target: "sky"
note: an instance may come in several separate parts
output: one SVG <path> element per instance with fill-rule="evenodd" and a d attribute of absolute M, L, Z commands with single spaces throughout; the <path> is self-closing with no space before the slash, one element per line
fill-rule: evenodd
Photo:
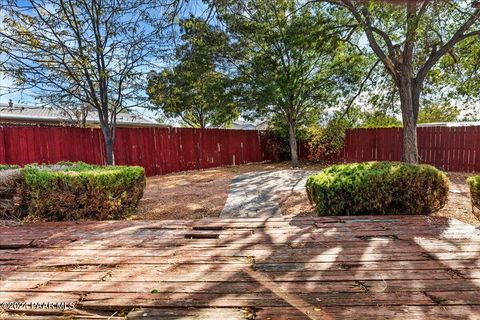
<path fill-rule="evenodd" d="M 20 92 L 14 93 L 9 93 L 9 88 L 13 87 L 12 86 L 12 80 L 4 77 L 0 78 L 0 102 L 4 102 L 5 103 L 9 101 L 10 98 L 15 103 L 19 103 L 23 100 L 28 103 L 34 102 L 33 101 L 29 96 L 27 100 L 23 99 L 25 98 L 25 94 L 24 94 L 22 99 L 22 95 Z"/>

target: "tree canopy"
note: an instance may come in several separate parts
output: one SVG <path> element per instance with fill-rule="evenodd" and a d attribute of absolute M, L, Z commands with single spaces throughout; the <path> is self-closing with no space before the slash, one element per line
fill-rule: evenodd
<path fill-rule="evenodd" d="M 177 49 L 176 56 L 178 63 L 172 68 L 166 68 L 159 72 L 153 72 L 149 75 L 147 91 L 151 102 L 155 107 L 161 109 L 164 115 L 171 118 L 179 118 L 186 126 L 204 128 L 210 126 L 227 126 L 239 117 L 239 112 L 237 104 L 234 98 L 234 83 L 227 70 L 222 67 L 222 60 L 220 54 L 227 42 L 226 35 L 222 32 L 208 25 L 204 20 L 196 18 L 185 19 L 181 24 L 183 44 Z"/>
<path fill-rule="evenodd" d="M 375 111 L 364 115 L 364 119 L 359 127 L 366 128 L 380 128 L 397 127 L 401 127 L 402 123 L 395 116 L 387 114 L 383 111 Z"/>
<path fill-rule="evenodd" d="M 357 82 L 362 71 L 363 60 L 348 43 L 344 38 L 351 34 L 350 26 L 337 23 L 341 16 L 317 6 L 305 6 L 294 0 L 257 0 L 240 2 L 234 1 L 221 1 L 216 3 L 220 20 L 225 26 L 229 39 L 228 59 L 233 64 L 238 75 L 236 79 L 239 101 L 245 114 L 252 117 L 266 117 L 276 121 L 280 120 L 288 131 L 292 160 L 296 166 L 297 158 L 297 147 L 296 140 L 298 127 L 318 120 L 320 114 L 325 107 L 335 103 L 341 96 L 349 93 Z"/>
<path fill-rule="evenodd" d="M 419 113 L 418 119 L 418 123 L 424 123 L 445 122 L 450 122 L 458 120 L 460 114 L 460 110 L 454 106 L 450 105 L 432 105 L 421 109 Z"/>

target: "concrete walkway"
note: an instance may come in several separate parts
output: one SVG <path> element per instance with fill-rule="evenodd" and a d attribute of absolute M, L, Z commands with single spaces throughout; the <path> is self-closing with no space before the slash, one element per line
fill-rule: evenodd
<path fill-rule="evenodd" d="M 226 204 L 219 217 L 230 218 L 250 218 L 279 216 L 281 213 L 281 209 L 275 198 L 277 192 L 282 191 L 303 191 L 305 188 L 305 184 L 308 177 L 317 171 L 293 170 L 283 170 L 279 171 L 267 171 L 251 172 L 233 177 Z"/>

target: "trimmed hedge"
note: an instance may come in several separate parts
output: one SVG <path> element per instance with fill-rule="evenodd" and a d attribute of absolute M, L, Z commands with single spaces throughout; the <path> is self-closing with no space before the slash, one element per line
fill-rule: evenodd
<path fill-rule="evenodd" d="M 146 183 L 144 169 L 140 167 L 114 166 L 98 166 L 86 164 L 81 163 L 60 163 L 52 166 L 30 165 L 24 167 L 21 172 L 25 184 L 27 199 L 28 220 L 44 220 L 48 221 L 93 219 L 97 220 L 120 219 L 134 213 L 139 201 L 143 195 L 144 188 Z"/>
<path fill-rule="evenodd" d="M 478 209 L 480 209 L 480 176 L 472 176 L 467 179 L 467 183 L 469 187 L 471 197 L 472 205 Z"/>
<path fill-rule="evenodd" d="M 356 215 L 369 214 L 380 215 L 403 214 L 419 214 L 428 215 L 442 208 L 446 204 L 449 188 L 448 178 L 444 173 L 429 165 L 415 165 L 393 162 L 367 162 L 342 165 L 335 165 L 327 168 L 321 172 L 308 178 L 306 188 L 310 201 L 316 204 L 317 215 Z"/>

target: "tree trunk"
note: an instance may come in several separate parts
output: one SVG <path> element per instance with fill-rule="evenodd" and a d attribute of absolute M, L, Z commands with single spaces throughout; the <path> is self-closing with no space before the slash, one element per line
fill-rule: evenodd
<path fill-rule="evenodd" d="M 103 129 L 102 127 L 102 131 L 104 138 L 105 144 L 106 160 L 106 164 L 109 165 L 115 165 L 114 150 L 114 138 L 113 136 L 108 129 Z"/>
<path fill-rule="evenodd" d="M 400 81 L 399 90 L 402 114 L 403 128 L 403 146 L 402 161 L 408 163 L 417 164 L 419 161 L 417 141 L 417 123 L 419 108 L 420 87 L 413 79 L 409 79 L 405 77 Z"/>
<path fill-rule="evenodd" d="M 403 162 L 414 164 L 418 164 L 418 157 L 417 136 L 416 123 L 410 114 L 402 114 L 403 122 L 403 149 L 402 158 Z"/>
<path fill-rule="evenodd" d="M 296 131 L 295 124 L 293 121 L 289 121 L 289 142 L 291 154 L 292 167 L 297 167 L 298 165 L 298 159 L 297 146 Z"/>

